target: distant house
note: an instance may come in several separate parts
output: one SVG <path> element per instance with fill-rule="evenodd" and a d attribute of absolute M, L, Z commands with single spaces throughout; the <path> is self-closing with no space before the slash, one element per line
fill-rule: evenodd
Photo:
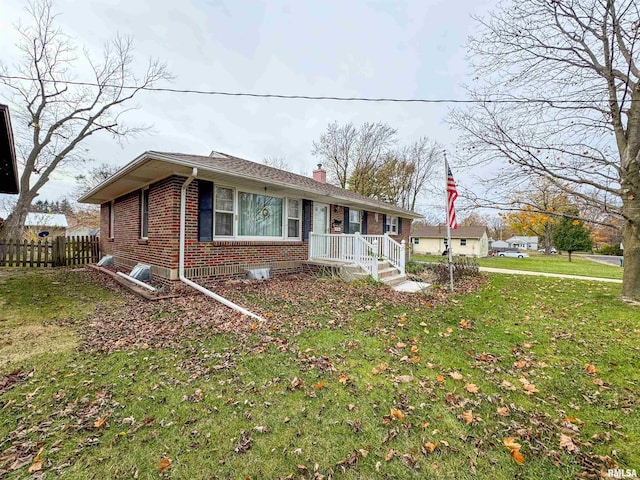
<path fill-rule="evenodd" d="M 43 237 L 50 237 L 65 236 L 68 225 L 66 217 L 64 214 L 56 214 L 35 212 L 31 212 L 27 214 L 25 222 L 25 232 L 31 232 L 34 236 Z M 0 218 L 7 218 L 10 212 L 0 212 Z"/>
<path fill-rule="evenodd" d="M 492 250 L 499 251 L 503 251 L 509 249 L 509 245 L 506 241 L 500 240 L 497 240 L 490 242 L 490 249 Z"/>
<path fill-rule="evenodd" d="M 506 240 L 506 241 L 510 248 L 522 250 L 538 250 L 538 236 L 513 236 Z"/>
<path fill-rule="evenodd" d="M 10 118 L 9 108 L 5 105 L 0 104 L 0 193 L 16 194 L 19 193 L 18 173 L 17 169 L 15 149 L 14 141 Z"/>
<path fill-rule="evenodd" d="M 486 226 L 459 226 L 458 229 L 451 229 L 452 251 L 454 255 L 458 255 L 478 257 L 484 257 L 488 255 L 488 232 Z M 434 254 L 438 255 L 443 253 L 447 248 L 447 229 L 445 225 L 432 226 L 419 223 L 414 223 L 411 228 L 411 241 L 413 253 Z"/>

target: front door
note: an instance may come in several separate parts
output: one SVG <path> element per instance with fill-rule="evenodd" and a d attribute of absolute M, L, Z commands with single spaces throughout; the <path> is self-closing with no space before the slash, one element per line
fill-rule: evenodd
<path fill-rule="evenodd" d="M 314 202 L 313 217 L 313 233 L 323 235 L 321 236 L 314 236 L 313 249 L 313 256 L 316 258 L 329 258 L 329 238 L 327 235 L 329 232 L 329 206 L 325 204 L 321 204 Z"/>

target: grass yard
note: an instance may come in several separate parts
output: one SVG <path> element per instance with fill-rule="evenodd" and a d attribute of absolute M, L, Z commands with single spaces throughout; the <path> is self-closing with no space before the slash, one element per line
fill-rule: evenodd
<path fill-rule="evenodd" d="M 480 258 L 475 259 L 481 267 L 491 267 L 527 271 L 551 273 L 566 274 L 604 278 L 622 279 L 623 269 L 619 267 L 595 262 L 576 255 L 572 255 L 572 262 L 568 262 L 568 255 L 545 255 L 533 252 L 529 258 L 494 257 Z M 442 256 L 414 254 L 411 259 L 417 261 L 435 262 L 444 261 Z"/>
<path fill-rule="evenodd" d="M 640 349 L 639 310 L 619 301 L 620 285 L 546 278 L 492 275 L 475 286 L 467 283 L 453 299 L 442 289 L 419 295 L 398 294 L 378 285 L 303 277 L 256 283 L 228 283 L 216 291 L 268 318 L 264 326 L 239 318 L 201 296 L 147 303 L 96 283 L 109 281 L 83 272 L 59 271 L 44 274 L 0 271 L 3 306 L 0 333 L 16 336 L 24 325 L 54 326 L 78 342 L 79 347 L 23 355 L 3 367 L 0 378 L 0 476 L 17 479 L 31 477 L 177 479 L 246 478 L 376 478 L 541 479 L 596 478 L 608 468 L 640 468 Z M 40 312 L 22 325 L 17 320 L 36 305 Z M 64 285 L 67 301 L 60 305 L 59 285 Z M 24 293 L 28 288 L 40 293 L 38 301 Z"/>

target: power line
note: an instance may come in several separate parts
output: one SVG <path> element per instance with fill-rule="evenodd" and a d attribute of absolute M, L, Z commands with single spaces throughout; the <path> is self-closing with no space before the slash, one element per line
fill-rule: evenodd
<path fill-rule="evenodd" d="M 364 97 L 321 96 L 307 95 L 271 94 L 190 89 L 183 89 L 164 87 L 140 86 L 127 86 L 68 80 L 62 81 L 48 80 L 22 76 L 0 75 L 0 79 L 11 80 L 35 81 L 47 83 L 54 83 L 71 85 L 129 90 L 138 90 L 154 92 L 236 97 L 266 98 L 296 100 L 335 101 L 350 102 L 373 102 L 443 104 L 483 104 L 487 103 L 498 104 L 529 104 L 533 103 L 546 104 L 584 104 L 585 100 L 528 98 L 496 99 L 438 99 L 416 98 Z"/>

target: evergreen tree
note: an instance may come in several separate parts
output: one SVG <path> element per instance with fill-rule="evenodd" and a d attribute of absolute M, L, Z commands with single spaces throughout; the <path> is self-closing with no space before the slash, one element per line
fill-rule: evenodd
<path fill-rule="evenodd" d="M 568 252 L 569 258 L 570 263 L 572 252 L 590 250 L 592 246 L 592 242 L 589 231 L 585 226 L 583 222 L 577 219 L 569 217 L 563 217 L 554 229 L 553 236 L 553 240 L 554 244 L 558 250 L 564 250 Z"/>

